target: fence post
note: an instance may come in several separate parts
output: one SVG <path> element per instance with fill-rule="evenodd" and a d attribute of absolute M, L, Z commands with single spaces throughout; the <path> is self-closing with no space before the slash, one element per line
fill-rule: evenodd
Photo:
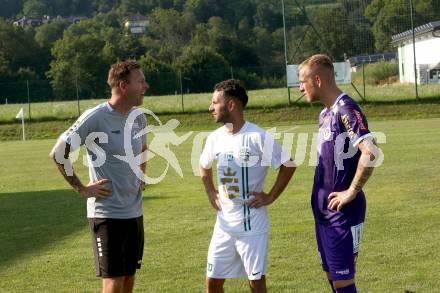
<path fill-rule="evenodd" d="M 31 121 L 31 111 L 30 96 L 29 84 L 29 80 L 27 80 L 27 93 L 28 105 L 29 121 Z"/>
<path fill-rule="evenodd" d="M 286 82 L 288 94 L 288 105 L 291 105 L 291 102 L 290 91 L 287 79 L 287 67 L 288 63 L 287 50 L 287 41 L 286 28 L 285 15 L 285 11 L 284 0 L 282 0 L 282 9 L 283 25 L 284 43 L 284 48 L 285 62 L 286 78 Z"/>
<path fill-rule="evenodd" d="M 78 112 L 78 116 L 80 116 L 81 115 L 80 108 L 79 94 L 78 85 L 78 81 L 76 76 L 75 80 L 76 92 L 77 104 Z"/>
<path fill-rule="evenodd" d="M 180 84 L 181 100 L 181 105 L 183 114 L 185 112 L 184 108 L 184 104 L 183 89 L 182 78 L 182 74 L 180 70 L 179 73 Z"/>
<path fill-rule="evenodd" d="M 417 79 L 417 75 L 416 56 L 415 37 L 415 32 L 413 16 L 413 1 L 411 0 L 409 0 L 410 4 L 410 13 L 412 34 L 413 48 L 414 66 L 415 87 L 416 100 L 417 99 L 419 99 L 418 90 Z"/>
<path fill-rule="evenodd" d="M 365 100 L 366 98 L 366 90 L 365 75 L 365 65 L 366 64 L 362 63 L 362 67 L 363 83 L 363 94 Z"/>

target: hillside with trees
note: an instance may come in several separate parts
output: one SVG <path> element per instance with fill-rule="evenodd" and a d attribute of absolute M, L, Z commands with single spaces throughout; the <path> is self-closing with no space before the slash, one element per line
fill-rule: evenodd
<path fill-rule="evenodd" d="M 34 90 L 34 95 L 42 99 L 73 99 L 79 86 L 82 97 L 103 97 L 108 94 L 105 79 L 109 65 L 115 61 L 130 58 L 139 60 L 151 85 L 151 94 L 172 94 L 181 82 L 184 90 L 193 92 L 210 91 L 215 81 L 232 76 L 243 79 L 249 88 L 284 86 L 285 65 L 282 9 L 281 0 L 47 0 L 0 0 L 0 84 L 3 88 L 3 96 L 12 98 L 22 94 L 11 85 L 28 80 L 41 81 L 43 85 Z M 393 51 L 391 35 L 410 29 L 408 1 L 392 0 L 285 1 L 288 54 L 288 63 L 296 63 L 315 52 L 325 52 L 338 61 L 351 56 Z M 414 2 L 415 25 L 420 25 L 440 18 L 440 0 L 419 0 Z M 125 26 L 125 21 L 133 14 L 147 16 L 148 22 L 145 33 L 132 35 Z M 24 16 L 40 18 L 49 15 L 52 20 L 36 26 L 19 26 L 12 23 Z M 83 17 L 77 23 L 68 20 L 71 16 Z"/>

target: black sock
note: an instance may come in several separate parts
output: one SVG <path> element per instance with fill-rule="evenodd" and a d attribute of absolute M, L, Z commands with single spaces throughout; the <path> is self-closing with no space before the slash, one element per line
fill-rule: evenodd
<path fill-rule="evenodd" d="M 335 289 L 334 289 L 332 280 L 328 280 L 329 283 L 331 287 L 333 293 L 336 293 Z"/>

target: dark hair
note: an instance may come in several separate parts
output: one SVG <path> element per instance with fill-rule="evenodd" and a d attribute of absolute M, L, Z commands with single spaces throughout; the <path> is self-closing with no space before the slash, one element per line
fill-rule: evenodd
<path fill-rule="evenodd" d="M 223 91 L 224 93 L 224 97 L 227 98 L 235 98 L 239 100 L 242 104 L 244 108 L 248 102 L 248 98 L 247 94 L 246 89 L 240 80 L 232 79 L 227 79 L 229 80 L 225 80 L 218 83 L 214 86 L 214 91 Z"/>
<path fill-rule="evenodd" d="M 111 65 L 111 67 L 108 74 L 108 78 L 107 82 L 108 84 L 111 88 L 118 87 L 120 81 L 124 81 L 128 82 L 128 77 L 131 71 L 135 69 L 140 69 L 140 65 L 136 62 L 132 60 L 128 60 L 120 62 Z"/>

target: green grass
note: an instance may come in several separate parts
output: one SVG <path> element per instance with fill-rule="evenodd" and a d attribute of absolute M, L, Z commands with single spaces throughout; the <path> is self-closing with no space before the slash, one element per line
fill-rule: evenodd
<path fill-rule="evenodd" d="M 62 102 L 53 102 L 31 103 L 31 116 L 34 121 L 44 121 L 74 119 L 78 117 L 78 106 L 76 101 L 66 101 Z M 365 94 L 368 102 L 400 102 L 415 101 L 415 92 L 414 85 L 408 84 L 393 84 L 389 85 L 377 86 L 366 85 Z M 271 89 L 249 91 L 249 108 L 257 109 L 278 108 L 286 106 L 288 102 L 288 98 L 287 89 L 283 88 Z M 144 107 L 158 114 L 174 114 L 182 112 L 182 100 L 180 95 L 170 96 L 145 96 L 143 108 Z M 198 113 L 207 111 L 211 98 L 211 93 L 204 93 L 200 94 L 194 94 L 184 95 L 184 108 L 185 112 L 194 113 Z M 29 109 L 28 104 L 9 104 L 7 105 L 0 105 L 0 123 L 15 123 L 19 121 L 15 117 L 22 106 L 25 112 L 25 117 L 29 119 Z M 419 85 L 419 95 L 422 101 L 427 100 L 440 98 L 440 84 L 436 85 Z M 97 105 L 105 100 L 80 100 L 80 112 Z M 361 100 L 355 89 L 350 85 L 340 87 L 358 101 Z M 301 95 L 297 88 L 291 88 L 291 102 L 298 100 Z M 360 93 L 364 94 L 361 82 L 357 82 L 355 85 Z M 307 107 L 308 105 L 302 98 L 296 106 L 303 107 Z"/>
<path fill-rule="evenodd" d="M 282 124 L 288 124 L 293 123 L 297 124 L 314 123 L 323 107 L 321 104 L 298 103 L 290 106 L 281 103 L 270 105 L 270 101 L 269 96 L 275 94 L 277 90 L 261 90 L 250 94 L 259 102 L 251 101 L 246 110 L 246 118 L 252 121 L 257 121 L 261 124 L 268 127 L 272 125 L 275 121 Z M 369 101 L 361 103 L 362 108 L 369 119 L 380 120 L 435 118 L 440 117 L 440 97 L 416 99 L 382 101 Z M 206 95 L 199 94 L 199 97 L 195 96 L 193 97 L 200 102 L 199 106 L 195 103 L 190 110 L 191 112 L 182 113 L 175 109 L 176 112 L 165 111 L 164 109 L 155 111 L 159 118 L 163 123 L 171 119 L 176 119 L 180 121 L 179 131 L 192 130 L 204 130 L 216 127 L 207 111 L 209 99 Z M 37 139 L 56 138 L 75 121 L 76 115 L 71 118 L 53 118 L 48 117 L 30 122 L 26 121 L 26 135 L 27 139 Z M 22 140 L 22 124 L 18 121 L 8 122 L 0 120 L 0 141 L 13 140 Z M 148 96 L 144 106 L 146 107 L 150 104 L 158 106 L 161 103 L 148 100 L 153 98 Z M 148 116 L 149 123 L 155 123 L 153 117 Z M 6 109 L 0 106 L 0 111 Z M 100 101 L 95 101 L 94 105 Z"/>
<path fill-rule="evenodd" d="M 368 203 L 366 224 L 358 265 L 357 285 L 360 292 L 437 292 L 440 276 L 438 264 L 438 244 L 440 240 L 438 186 L 440 179 L 440 168 L 437 162 L 440 146 L 440 118 L 407 120 L 370 120 L 370 129 L 386 133 L 386 143 L 379 144 L 385 155 L 384 164 L 376 169 L 365 189 Z M 0 292 L 99 292 L 100 280 L 94 276 L 91 241 L 85 216 L 85 202 L 67 186 L 48 158 L 49 151 L 55 141 L 51 139 L 0 142 L 0 249 Z M 215 214 L 208 202 L 199 178 L 193 174 L 190 161 L 193 134 L 188 141 L 178 147 L 170 146 L 178 158 L 184 174 L 182 179 L 172 169 L 160 184 L 149 186 L 144 193 L 144 214 L 146 242 L 143 267 L 137 274 L 136 292 L 203 292 L 207 250 L 215 218 Z M 310 195 L 314 170 L 307 156 L 285 192 L 270 208 L 271 223 L 268 280 L 268 292 L 330 292 L 320 267 L 313 232 L 313 221 L 310 205 Z M 316 124 L 298 124 L 281 120 L 264 120 L 265 115 L 256 115 L 254 121 L 269 126 L 278 126 L 280 130 L 298 126 L 295 131 L 309 134 L 307 152 L 310 151 L 311 135 L 316 129 Z M 159 175 L 165 167 L 165 161 L 157 156 L 149 162 L 148 171 L 151 177 Z M 244 280 L 227 280 L 225 288 L 228 292 L 248 292 Z M 87 171 L 78 160 L 75 166 L 83 180 L 87 181 Z M 275 173 L 270 171 L 266 189 L 273 183 Z M 202 129 L 213 129 L 215 125 L 207 123 Z M 297 141 L 295 137 L 292 148 L 295 153 Z"/>

